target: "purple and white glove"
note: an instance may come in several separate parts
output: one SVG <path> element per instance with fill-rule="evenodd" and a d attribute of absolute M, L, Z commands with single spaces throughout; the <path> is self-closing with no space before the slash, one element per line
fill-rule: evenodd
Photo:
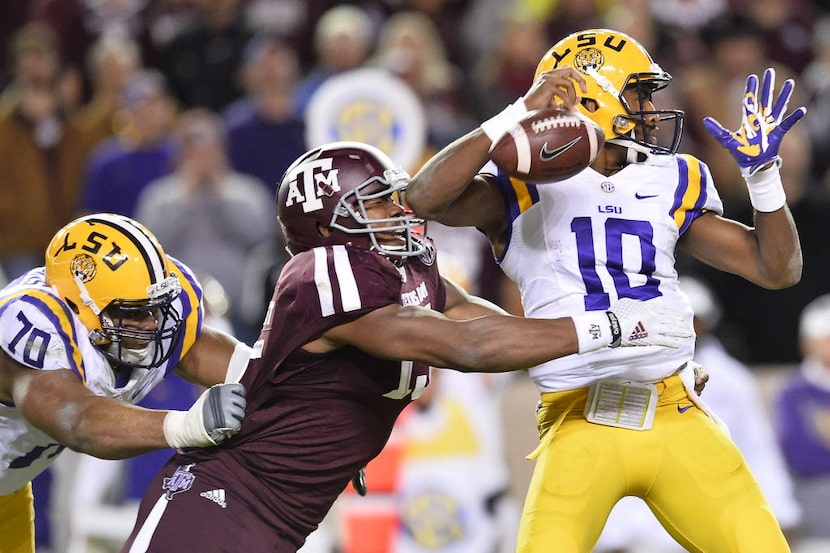
<path fill-rule="evenodd" d="M 754 73 L 747 78 L 746 90 L 743 102 L 743 113 L 741 127 L 734 131 L 727 130 L 718 121 L 711 117 L 704 118 L 703 123 L 708 132 L 726 148 L 737 162 L 746 181 L 752 205 L 757 211 L 772 212 L 784 206 L 786 198 L 777 169 L 781 162 L 778 152 L 781 141 L 788 130 L 805 115 L 806 107 L 800 107 L 785 117 L 787 106 L 794 88 L 794 82 L 791 78 L 784 82 L 778 95 L 773 104 L 773 92 L 775 80 L 775 71 L 771 67 L 765 70 L 760 96 L 758 92 L 758 78 Z M 768 170 L 758 174 L 759 170 L 772 163 L 777 170 Z"/>
<path fill-rule="evenodd" d="M 748 76 L 746 84 L 746 90 L 743 102 L 743 113 L 741 127 L 735 131 L 729 131 L 712 117 L 706 117 L 703 122 L 705 127 L 731 154 L 742 169 L 748 169 L 748 174 L 753 174 L 761 167 L 779 159 L 778 154 L 780 143 L 784 135 L 806 112 L 806 108 L 802 107 L 783 117 L 794 88 L 794 82 L 791 78 L 785 81 L 773 105 L 773 90 L 775 82 L 775 72 L 772 67 L 765 70 L 760 96 L 758 92 L 758 77 L 754 74 Z"/>

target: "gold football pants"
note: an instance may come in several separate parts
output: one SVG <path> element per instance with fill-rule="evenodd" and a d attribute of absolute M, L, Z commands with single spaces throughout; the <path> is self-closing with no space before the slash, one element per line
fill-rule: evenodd
<path fill-rule="evenodd" d="M 659 398 L 652 430 L 640 431 L 589 423 L 582 414 L 589 388 L 543 394 L 536 421 L 545 439 L 537 461 L 524 506 L 517 542 L 517 553 L 589 553 L 598 539 L 610 511 L 621 497 L 631 495 L 641 497 L 670 534 L 689 551 L 695 553 L 777 553 L 790 551 L 779 525 L 741 453 L 728 436 L 704 411 L 693 405 L 679 376 L 674 375 L 656 383 Z M 555 435 L 544 436 L 552 426 Z"/>
<path fill-rule="evenodd" d="M 34 514 L 33 497 L 31 483 L 29 483 L 16 492 L 0 497 L 0 553 L 35 553 L 34 524 Z"/>

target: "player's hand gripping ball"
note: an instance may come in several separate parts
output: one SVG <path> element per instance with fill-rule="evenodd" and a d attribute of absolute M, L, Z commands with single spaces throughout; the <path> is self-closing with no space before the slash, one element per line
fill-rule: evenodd
<path fill-rule="evenodd" d="M 497 140 L 490 152 L 490 156 L 497 166 L 511 176 L 529 183 L 543 184 L 564 180 L 582 171 L 593 162 L 604 143 L 604 133 L 598 126 L 588 119 L 574 112 L 561 109 L 547 108 L 530 112 L 509 131 Z"/>

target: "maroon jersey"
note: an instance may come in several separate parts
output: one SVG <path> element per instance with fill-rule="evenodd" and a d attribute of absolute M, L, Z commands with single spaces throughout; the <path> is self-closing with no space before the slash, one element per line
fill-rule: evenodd
<path fill-rule="evenodd" d="M 247 544 L 271 552 L 294 551 L 315 529 L 356 472 L 381 452 L 401 411 L 428 383 L 429 367 L 419 363 L 382 360 L 350 346 L 325 354 L 310 354 L 300 347 L 328 330 L 389 304 L 418 305 L 443 311 L 447 294 L 435 264 L 434 250 L 418 258 L 408 258 L 399 268 L 388 258 L 370 251 L 337 245 L 306 251 L 292 258 L 282 270 L 256 349 L 259 355 L 248 368 L 242 381 L 247 391 L 247 413 L 240 432 L 220 447 L 188 450 L 173 457 L 164 470 L 169 482 L 182 481 L 170 476 L 186 469 L 188 486 L 202 478 L 208 488 L 224 490 L 228 511 L 232 501 L 243 503 L 250 514 L 272 528 L 273 543 Z M 179 496 L 170 494 L 172 499 L 164 517 L 168 517 Z M 149 511 L 150 505 L 142 505 L 139 521 Z M 211 551 L 223 550 L 212 544 Z M 239 535 L 231 538 L 241 544 Z"/>

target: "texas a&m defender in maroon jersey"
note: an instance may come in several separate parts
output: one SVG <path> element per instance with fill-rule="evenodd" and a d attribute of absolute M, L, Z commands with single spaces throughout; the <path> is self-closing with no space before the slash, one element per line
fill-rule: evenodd
<path fill-rule="evenodd" d="M 491 304 L 470 296 L 438 274 L 434 246 L 419 231 L 425 224 L 403 208 L 400 197 L 410 178 L 377 149 L 358 143 L 335 143 L 307 152 L 286 171 L 278 191 L 277 210 L 292 258 L 283 269 L 251 361 L 241 381 L 248 391 L 246 418 L 240 432 L 220 448 L 180 450 L 161 471 L 143 499 L 136 526 L 122 552 L 204 552 L 294 553 L 321 521 L 352 477 L 383 449 L 398 414 L 429 385 L 429 366 L 488 372 L 518 370 L 551 358 L 613 345 L 671 344 L 690 331 L 674 315 L 634 302 L 617 306 L 588 320 L 557 319 L 531 320 L 509 316 Z M 646 336 L 630 337 L 636 324 L 645 324 Z"/>

